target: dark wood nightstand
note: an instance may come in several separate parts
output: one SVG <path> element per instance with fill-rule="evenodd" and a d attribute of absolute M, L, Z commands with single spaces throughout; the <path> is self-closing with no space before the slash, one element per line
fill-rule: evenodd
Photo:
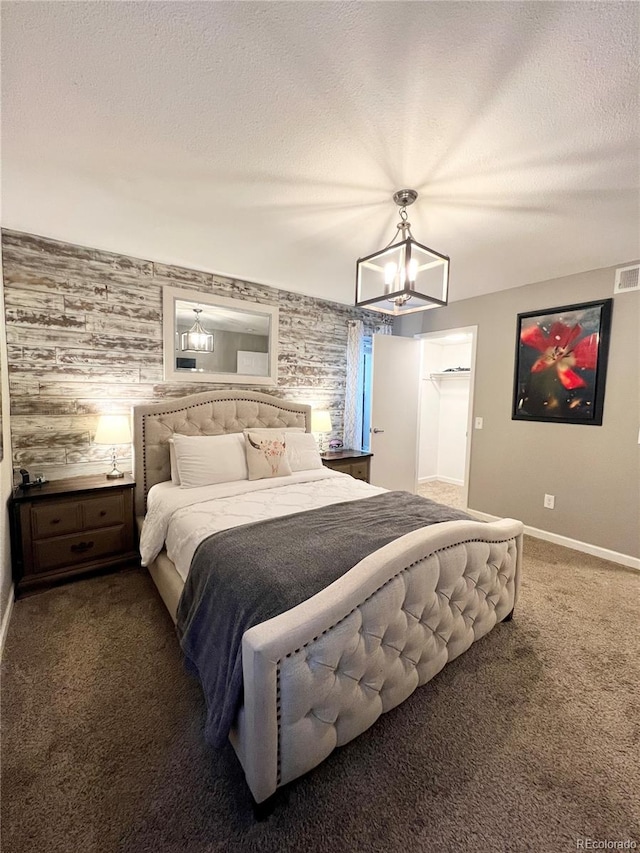
<path fill-rule="evenodd" d="M 373 454 L 369 452 L 350 450 L 342 450 L 333 452 L 321 453 L 320 456 L 324 466 L 340 472 L 348 474 L 357 479 L 370 482 L 370 460 Z"/>
<path fill-rule="evenodd" d="M 121 479 L 109 480 L 103 474 L 58 480 L 28 489 L 16 488 L 9 502 L 13 573 L 16 595 L 46 587 L 65 580 L 134 562 L 138 559 L 135 535 L 133 503 L 134 480 L 128 475 Z"/>

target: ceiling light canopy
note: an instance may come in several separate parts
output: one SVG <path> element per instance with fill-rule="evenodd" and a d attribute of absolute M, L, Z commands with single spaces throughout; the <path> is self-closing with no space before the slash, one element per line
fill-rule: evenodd
<path fill-rule="evenodd" d="M 394 201 L 400 208 L 400 221 L 390 243 L 381 250 L 357 260 L 356 296 L 355 305 L 392 315 L 401 315 L 446 305 L 448 298 L 449 258 L 417 242 L 411 233 L 411 225 L 407 219 L 406 206 L 413 204 L 419 195 L 414 189 L 404 189 L 396 192 L 393 197 Z"/>
<path fill-rule="evenodd" d="M 193 310 L 196 316 L 195 322 L 189 331 L 181 334 L 181 350 L 184 352 L 205 352 L 210 353 L 214 351 L 213 335 L 207 332 L 202 326 L 199 321 L 199 315 L 203 310 L 199 308 L 194 308 Z"/>

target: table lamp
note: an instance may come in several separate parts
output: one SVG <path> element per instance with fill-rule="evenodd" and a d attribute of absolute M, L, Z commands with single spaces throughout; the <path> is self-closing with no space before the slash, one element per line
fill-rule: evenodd
<path fill-rule="evenodd" d="M 111 456 L 112 470 L 105 475 L 109 479 L 114 479 L 121 478 L 125 475 L 118 469 L 117 464 L 116 445 L 125 444 L 130 444 L 131 440 L 131 433 L 129 419 L 128 415 L 101 415 L 98 424 L 94 439 L 95 444 L 111 445 Z"/>
<path fill-rule="evenodd" d="M 311 419 L 311 432 L 319 435 L 319 442 L 320 452 L 324 452 L 324 434 L 330 433 L 332 429 L 330 414 L 329 410 L 312 410 Z"/>

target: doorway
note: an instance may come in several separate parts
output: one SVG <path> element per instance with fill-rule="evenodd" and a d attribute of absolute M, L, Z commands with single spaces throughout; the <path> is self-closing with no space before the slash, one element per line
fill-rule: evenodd
<path fill-rule="evenodd" d="M 477 326 L 452 329 L 420 335 L 421 351 L 419 432 L 418 449 L 418 489 L 421 494 L 443 503 L 464 508 L 468 507 L 469 472 L 470 460 Z"/>

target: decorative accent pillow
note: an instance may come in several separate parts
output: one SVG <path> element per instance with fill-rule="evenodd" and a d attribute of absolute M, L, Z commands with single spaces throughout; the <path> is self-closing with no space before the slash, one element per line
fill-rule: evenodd
<path fill-rule="evenodd" d="M 253 480 L 291 475 L 291 468 L 286 453 L 286 443 L 289 439 L 290 435 L 281 430 L 259 429 L 253 430 L 244 430 L 246 457 L 248 468 L 248 479 Z"/>
<path fill-rule="evenodd" d="M 189 436 L 174 434 L 173 441 L 177 470 L 181 488 L 189 488 L 243 480 L 248 478 L 247 464 L 244 447 L 245 441 L 243 433 L 231 433 L 222 435 L 202 436 Z"/>
<path fill-rule="evenodd" d="M 311 470 L 323 468 L 323 464 L 319 454 L 318 447 L 314 436 L 310 433 L 296 433 L 286 435 L 287 452 L 287 456 L 292 472 Z"/>

